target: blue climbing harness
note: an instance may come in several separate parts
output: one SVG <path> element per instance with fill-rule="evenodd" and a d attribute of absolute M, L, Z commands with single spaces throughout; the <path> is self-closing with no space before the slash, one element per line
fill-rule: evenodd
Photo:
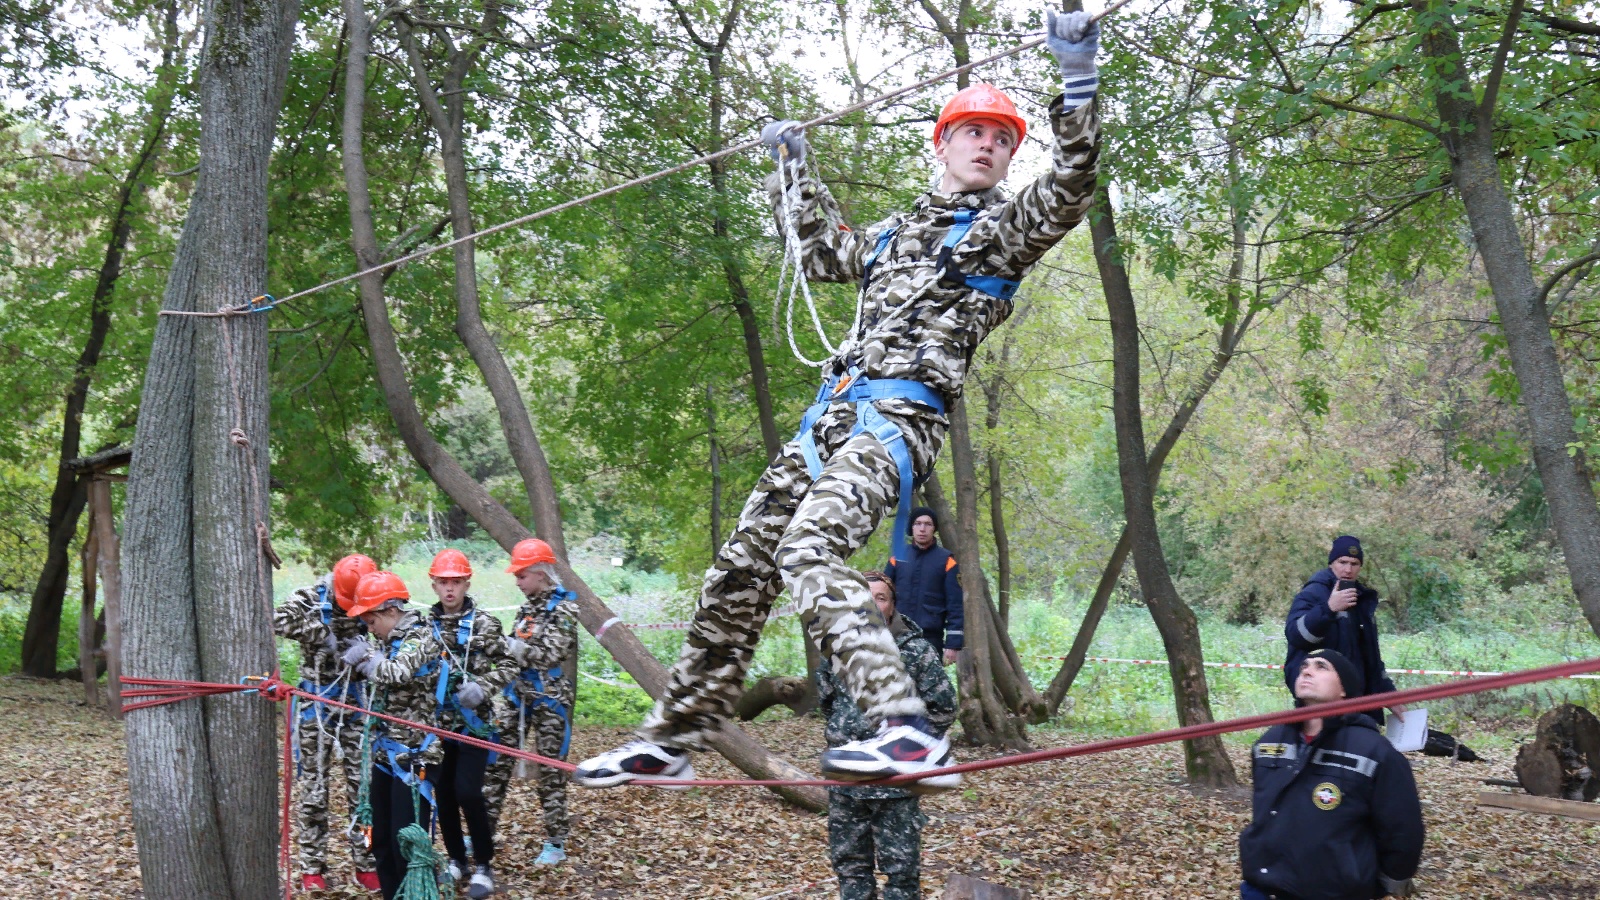
<path fill-rule="evenodd" d="M 968 233 L 976 217 L 975 210 L 963 208 L 953 212 L 953 221 L 940 248 L 936 264 L 941 273 L 940 283 L 947 286 L 962 286 L 1001 300 L 1011 300 L 1021 282 L 993 276 L 968 275 L 956 269 L 953 262 L 953 252 Z M 874 247 L 863 260 L 863 274 L 860 284 L 862 290 L 866 289 L 877 261 L 886 250 L 903 223 L 897 222 L 881 232 Z"/>
<path fill-rule="evenodd" d="M 434 734 L 427 734 L 418 748 L 413 749 L 385 734 L 376 736 L 373 740 L 373 749 L 387 756 L 388 764 L 375 760 L 375 765 L 391 776 L 414 788 L 437 810 L 433 784 L 424 777 L 420 778 L 407 766 L 402 766 L 399 762 L 399 757 L 403 754 L 409 754 L 419 758 L 438 740 Z"/>
<path fill-rule="evenodd" d="M 426 677 L 437 670 L 435 719 L 441 720 L 446 711 L 454 710 L 465 725 L 457 732 L 464 732 L 476 737 L 498 743 L 497 736 L 492 727 L 472 710 L 460 705 L 450 689 L 451 657 L 447 649 L 440 659 L 431 661 L 418 670 L 418 676 Z M 467 653 L 477 610 L 475 606 L 460 617 L 457 630 L 457 644 Z M 444 641 L 438 620 L 429 619 L 435 638 L 444 646 Z M 490 764 L 496 761 L 498 754 L 491 751 L 489 759 Z M 468 675 L 463 664 L 462 677 Z"/>
<path fill-rule="evenodd" d="M 563 674 L 563 669 L 558 665 L 545 670 L 534 668 L 524 668 L 519 674 L 519 679 L 535 696 L 529 701 L 529 705 L 545 706 L 555 711 L 564 724 L 563 740 L 558 757 L 564 759 L 569 750 L 572 727 L 569 712 L 565 704 L 545 690 L 546 678 L 553 687 Z M 564 588 L 557 588 L 547 602 L 546 611 L 552 612 L 565 600 L 577 601 L 577 595 Z M 505 688 L 504 694 L 510 703 L 520 711 L 524 711 L 524 702 L 514 681 Z"/>
<path fill-rule="evenodd" d="M 894 528 L 893 551 L 897 558 L 909 558 L 905 545 L 905 534 L 908 526 L 912 491 L 915 486 L 913 461 L 900 428 L 880 414 L 874 405 L 876 400 L 901 399 L 923 404 L 942 416 L 945 411 L 944 399 L 938 391 L 916 381 L 891 379 L 872 380 L 852 366 L 845 378 L 829 377 L 824 379 L 815 401 L 805 412 L 796 438 L 813 481 L 821 475 L 823 465 L 813 431 L 815 424 L 834 402 L 852 402 L 856 404 L 856 421 L 850 437 L 866 432 L 877 438 L 897 465 L 899 477 L 899 496 Z"/>

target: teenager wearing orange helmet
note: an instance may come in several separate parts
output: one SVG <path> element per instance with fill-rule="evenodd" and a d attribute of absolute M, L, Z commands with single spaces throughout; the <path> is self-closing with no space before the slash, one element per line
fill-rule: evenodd
<path fill-rule="evenodd" d="M 364 705 L 364 682 L 340 662 L 341 650 L 363 637 L 367 631 L 359 619 L 347 615 L 359 577 L 378 568 L 370 558 L 356 553 L 339 560 L 330 572 L 311 585 L 297 589 L 273 612 L 274 633 L 300 644 L 300 688 L 346 703 Z M 336 756 L 343 772 L 348 802 L 352 810 L 360 799 L 362 717 L 318 703 L 303 705 L 292 738 L 297 756 L 297 833 L 301 890 L 325 890 L 331 817 L 329 801 Z M 374 862 L 362 833 L 351 831 L 348 842 L 357 882 L 371 891 L 379 888 Z"/>
<path fill-rule="evenodd" d="M 526 748 L 531 737 L 534 752 L 547 757 L 565 759 L 570 745 L 571 717 L 576 693 L 575 674 L 568 662 L 575 652 L 579 640 L 576 596 L 562 586 L 552 548 L 540 539 L 527 539 L 514 546 L 507 570 L 527 599 L 517 612 L 507 650 L 519 667 L 518 677 L 505 692 L 515 712 L 505 738 Z M 535 865 L 555 865 L 565 861 L 569 823 L 565 773 L 542 765 L 538 775 L 538 789 L 547 837 Z"/>
<path fill-rule="evenodd" d="M 1061 69 L 1065 90 L 1049 104 L 1050 169 L 1009 197 L 999 189 L 1027 128 L 1011 101 L 992 86 L 973 86 L 952 99 L 934 130 L 935 154 L 943 167 L 937 189 L 921 195 L 913 209 L 866 228 L 847 228 L 838 204 L 809 166 L 805 136 L 796 122 L 774 122 L 761 133 L 782 168 L 767 184 L 783 233 L 795 233 L 806 278 L 860 284 L 857 320 L 823 370 L 824 382 L 797 435 L 770 464 L 708 572 L 691 632 L 654 709 L 637 733 L 639 740 L 579 764 L 573 779 L 591 787 L 680 776 L 687 769 L 687 751 L 700 749 L 730 714 L 742 688 L 761 628 L 777 594 L 787 587 L 800 608 L 806 627 L 878 734 L 827 750 L 820 763 L 825 775 L 859 779 L 922 774 L 951 762 L 948 740 L 936 734 L 863 577 L 846 563 L 891 509 L 896 509 L 895 541 L 906 531 L 914 480 L 931 472 L 946 430 L 945 407 L 959 397 L 976 346 L 1012 313 L 1015 286 L 1088 211 L 1095 188 L 1099 135 L 1095 106 L 1097 30 L 1086 13 L 1051 14 L 1047 42 Z M 924 779 L 923 787 L 952 788 L 958 774 Z"/>

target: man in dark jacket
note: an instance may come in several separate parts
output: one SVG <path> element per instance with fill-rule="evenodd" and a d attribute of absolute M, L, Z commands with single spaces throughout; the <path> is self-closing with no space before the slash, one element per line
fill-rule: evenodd
<path fill-rule="evenodd" d="M 1288 647 L 1284 668 L 1285 681 L 1293 694 L 1300 665 L 1310 652 L 1320 649 L 1336 650 L 1355 667 L 1366 687 L 1361 696 L 1392 692 L 1396 690 L 1381 656 L 1375 614 L 1379 598 L 1376 591 L 1356 580 L 1364 562 L 1364 552 L 1357 538 L 1347 535 L 1336 538 L 1329 553 L 1329 567 L 1315 574 L 1294 598 L 1285 628 Z M 1404 718 L 1405 706 L 1392 707 L 1397 716 Z"/>
<path fill-rule="evenodd" d="M 964 598 L 960 583 L 959 565 L 953 555 L 936 542 L 937 519 L 933 510 L 927 507 L 919 507 L 911 511 L 908 533 L 911 541 L 907 549 L 910 559 L 903 560 L 890 556 L 885 569 L 897 596 L 899 613 L 920 627 L 929 643 L 943 650 L 943 662 L 947 665 L 953 664 L 964 644 Z"/>
<path fill-rule="evenodd" d="M 1241 900 L 1367 900 L 1388 896 L 1410 896 L 1425 834 L 1419 797 L 1409 762 L 1378 732 L 1375 721 L 1362 713 L 1273 727 L 1252 746 L 1253 818 L 1240 838 Z M 1335 650 L 1316 650 L 1305 657 L 1294 686 L 1298 705 L 1310 706 L 1364 694 L 1360 670 Z"/>

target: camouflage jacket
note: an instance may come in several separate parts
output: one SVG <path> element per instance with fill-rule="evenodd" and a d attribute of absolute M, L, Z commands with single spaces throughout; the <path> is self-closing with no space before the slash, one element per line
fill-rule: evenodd
<path fill-rule="evenodd" d="M 428 623 L 433 636 L 450 660 L 450 682 L 447 688 L 448 701 L 439 716 L 440 726 L 456 732 L 466 729 L 467 725 L 453 699 L 464 673 L 484 690 L 488 699 L 474 712 L 486 723 L 501 716 L 499 693 L 517 676 L 518 668 L 507 652 L 502 623 L 494 616 L 478 609 L 473 616 L 465 648 L 461 640 L 461 621 L 468 613 L 476 610 L 475 600 L 469 595 L 465 599 L 459 612 L 448 615 L 438 602 L 429 609 Z"/>
<path fill-rule="evenodd" d="M 359 619 L 347 616 L 333 599 L 330 576 L 325 576 L 315 584 L 297 589 L 273 612 L 273 628 L 276 635 L 298 642 L 301 652 L 299 667 L 300 677 L 321 686 L 332 684 L 344 670 L 337 648 L 366 635 L 367 629 Z M 324 611 L 324 596 L 327 606 Z"/>
<path fill-rule="evenodd" d="M 578 607 L 571 594 L 563 589 L 554 589 L 530 596 L 517 612 L 513 633 L 526 646 L 515 658 L 522 671 L 537 670 L 544 690 L 536 692 L 531 678 L 519 677 L 512 683 L 518 696 L 525 702 L 542 694 L 555 699 L 570 710 L 575 698 L 575 673 L 567 670 L 566 661 L 578 644 Z M 560 677 L 551 678 L 548 672 L 558 667 L 562 669 Z"/>
<path fill-rule="evenodd" d="M 382 645 L 387 657 L 371 671 L 369 681 L 373 687 L 372 710 L 411 721 L 429 724 L 435 723 L 436 691 L 439 667 L 431 664 L 439 660 L 443 647 L 434 639 L 431 628 L 412 610 L 408 610 Z M 383 734 L 415 751 L 424 744 L 427 733 L 380 719 L 375 721 L 375 735 Z M 443 746 L 436 737 L 419 759 L 399 759 L 402 766 L 412 762 L 435 766 L 442 760 Z M 375 753 L 375 758 L 383 758 L 383 754 Z"/>
<path fill-rule="evenodd" d="M 957 711 L 956 693 L 947 675 L 939 653 L 922 635 L 922 630 L 897 613 L 888 624 L 906 668 L 927 708 L 926 718 L 936 733 L 944 734 L 955 720 Z M 825 718 L 825 738 L 830 747 L 873 737 L 877 730 L 864 716 L 832 671 L 831 660 L 824 658 L 817 672 L 819 706 Z M 863 786 L 843 788 L 832 788 L 862 799 L 883 799 L 909 796 L 908 792 L 898 788 Z"/>
<path fill-rule="evenodd" d="M 980 342 L 1013 313 L 1014 301 L 997 299 L 959 284 L 942 283 L 937 258 L 956 211 L 965 208 L 977 213 L 970 229 L 951 257 L 960 273 L 1021 280 L 1052 246 L 1085 217 L 1096 187 L 1099 125 L 1094 102 L 1066 111 L 1059 96 L 1049 106 L 1054 137 L 1052 168 L 1008 200 L 999 187 L 979 192 L 925 192 L 910 212 L 896 215 L 863 230 L 852 230 L 825 186 L 801 164 L 798 180 L 797 234 L 808 280 L 847 283 L 861 280 L 866 260 L 886 228 L 898 227 L 890 243 L 875 262 L 869 283 L 862 288 L 859 332 L 849 335 L 823 370 L 825 376 L 844 375 L 855 364 L 870 378 L 915 380 L 943 393 L 948 402 L 960 396 L 970 359 Z M 782 181 L 776 172 L 766 182 L 775 213 L 782 218 Z M 882 411 L 916 415 L 922 408 L 903 401 L 878 401 Z"/>

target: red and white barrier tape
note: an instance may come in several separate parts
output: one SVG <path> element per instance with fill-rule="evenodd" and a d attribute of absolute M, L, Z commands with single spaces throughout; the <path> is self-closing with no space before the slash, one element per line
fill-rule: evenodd
<path fill-rule="evenodd" d="M 1403 674 L 1476 678 L 1501 676 L 1508 673 L 1488 671 L 1399 668 L 1389 667 L 1386 671 L 1390 674 Z M 1102 657 L 1085 657 L 1085 662 L 1117 664 L 1152 665 L 1167 666 L 1169 661 L 1163 659 L 1149 659 Z M 1282 664 L 1267 664 L 1205 661 L 1204 666 L 1214 668 L 1282 670 Z M 1576 674 L 1564 677 L 1575 679 L 1585 679 L 1600 680 L 1600 674 Z M 1036 659 L 1065 660 L 1064 656 L 1033 655 Z"/>

